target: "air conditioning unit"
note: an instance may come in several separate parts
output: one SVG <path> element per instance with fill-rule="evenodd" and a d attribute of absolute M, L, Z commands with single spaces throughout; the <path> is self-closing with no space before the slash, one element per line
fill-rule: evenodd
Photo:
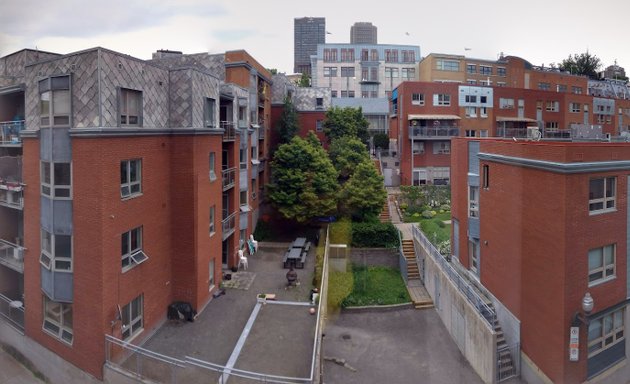
<path fill-rule="evenodd" d="M 533 140 L 539 140 L 541 137 L 541 133 L 537 126 L 531 126 L 529 127 L 527 127 L 527 138 Z"/>

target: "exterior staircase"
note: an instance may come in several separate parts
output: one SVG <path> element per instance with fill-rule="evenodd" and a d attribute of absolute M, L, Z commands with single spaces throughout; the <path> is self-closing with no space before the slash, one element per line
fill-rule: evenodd
<path fill-rule="evenodd" d="M 494 324 L 494 331 L 496 332 L 497 354 L 497 382 L 500 382 L 516 376 L 518 374 L 512 354 L 512 352 L 507 343 L 501 327 L 497 319 L 495 317 Z"/>
<path fill-rule="evenodd" d="M 413 304 L 416 309 L 425 309 L 434 307 L 433 302 L 421 281 L 419 267 L 416 260 L 413 241 L 409 239 L 402 239 L 402 246 L 403 254 L 407 262 L 407 288 Z"/>
<path fill-rule="evenodd" d="M 380 212 L 379 218 L 380 222 L 391 222 L 391 217 L 389 209 L 389 204 L 387 200 L 386 200 L 383 206 L 381 213 Z"/>

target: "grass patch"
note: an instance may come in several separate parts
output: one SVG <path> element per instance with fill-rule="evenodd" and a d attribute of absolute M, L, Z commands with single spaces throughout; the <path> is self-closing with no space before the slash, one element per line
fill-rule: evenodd
<path fill-rule="evenodd" d="M 443 227 L 438 224 L 442 220 L 438 220 L 434 219 L 427 219 L 420 221 L 419 225 L 421 229 L 426 235 L 429 240 L 435 245 L 441 243 L 445 241 L 450 240 L 451 230 L 451 225 L 449 224 Z"/>
<path fill-rule="evenodd" d="M 341 220 L 331 224 L 330 233 L 330 244 L 347 244 L 349 247 L 352 242 L 352 223 L 349 219 L 345 218 Z"/>
<path fill-rule="evenodd" d="M 354 286 L 352 291 L 349 296 L 345 298 L 342 303 L 342 307 L 357 306 L 384 305 L 406 303 L 411 301 L 408 292 L 401 275 L 397 269 L 379 266 L 361 266 L 353 265 Z"/>
<path fill-rule="evenodd" d="M 328 278 L 328 283 L 327 302 L 329 310 L 335 310 L 339 308 L 343 302 L 353 290 L 353 273 L 351 272 L 330 271 Z"/>

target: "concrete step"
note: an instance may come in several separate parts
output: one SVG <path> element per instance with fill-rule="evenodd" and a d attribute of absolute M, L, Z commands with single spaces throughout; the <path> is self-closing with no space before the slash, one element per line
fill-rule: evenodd
<path fill-rule="evenodd" d="M 434 308 L 434 304 L 432 303 L 430 303 L 425 304 L 414 304 L 414 308 L 417 309 L 427 309 Z"/>

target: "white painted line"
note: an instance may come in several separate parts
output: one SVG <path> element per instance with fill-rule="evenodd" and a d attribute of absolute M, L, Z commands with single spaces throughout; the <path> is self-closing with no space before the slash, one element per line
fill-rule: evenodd
<path fill-rule="evenodd" d="M 246 340 L 258 314 L 261 308 L 262 304 L 259 302 L 257 302 L 249 318 L 241 335 L 238 340 L 234 349 L 227 363 L 226 364 L 224 372 L 220 379 L 218 383 L 223 384 L 227 383 L 229 377 L 231 372 L 231 368 L 233 368 L 240 354 Z"/>

